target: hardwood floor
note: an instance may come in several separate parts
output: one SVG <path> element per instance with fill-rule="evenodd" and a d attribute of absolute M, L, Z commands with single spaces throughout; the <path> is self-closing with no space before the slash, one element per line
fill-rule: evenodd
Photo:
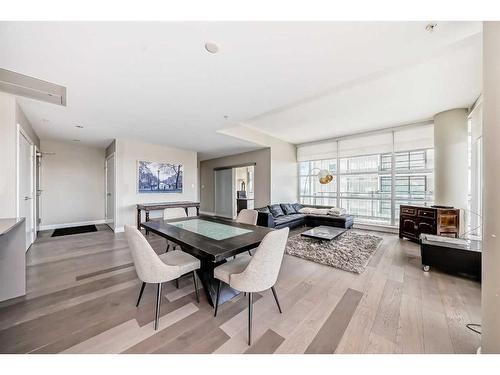
<path fill-rule="evenodd" d="M 123 233 L 115 234 L 104 226 L 99 226 L 99 232 L 51 238 L 49 232 L 43 232 L 27 254 L 28 294 L 24 297 L 0 303 L 0 353 L 304 353 L 475 353 L 479 345 L 479 336 L 465 327 L 468 322 L 480 323 L 480 283 L 434 271 L 425 274 L 421 269 L 418 245 L 394 236 L 375 232 L 384 239 L 364 273 L 358 275 L 286 255 L 276 287 L 284 313 L 279 314 L 270 291 L 256 295 L 254 309 L 253 346 L 246 346 L 247 300 L 239 296 L 221 306 L 216 319 L 202 292 L 200 304 L 195 301 L 193 284 L 190 278 L 181 279 L 179 289 L 172 283 L 164 284 L 159 331 L 153 331 L 155 288 L 147 285 L 139 308 L 134 307 L 140 287 Z M 158 252 L 164 251 L 165 240 L 152 234 L 147 238 Z"/>

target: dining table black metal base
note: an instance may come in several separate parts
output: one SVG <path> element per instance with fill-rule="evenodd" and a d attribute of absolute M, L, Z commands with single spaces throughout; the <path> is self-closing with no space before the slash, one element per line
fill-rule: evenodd
<path fill-rule="evenodd" d="M 210 305 L 214 307 L 216 299 L 217 293 L 218 279 L 214 279 L 214 269 L 218 266 L 227 262 L 224 260 L 217 263 L 201 260 L 201 267 L 196 271 L 198 276 L 201 281 L 204 290 L 208 301 Z M 237 296 L 240 292 L 235 289 L 231 288 L 227 283 L 221 282 L 220 290 L 220 294 L 218 304 L 219 306 Z"/>
<path fill-rule="evenodd" d="M 256 248 L 267 234 L 274 229 L 239 223 L 226 219 L 204 216 L 166 220 L 156 220 L 139 223 L 141 227 L 174 243 L 181 247 L 183 251 L 199 259 L 201 267 L 196 272 L 203 286 L 209 305 L 214 306 L 216 300 L 218 280 L 214 279 L 214 269 L 229 259 Z M 225 283 L 221 283 L 219 306 L 240 293 Z M 218 239 L 210 231 L 229 230 L 240 232 Z M 196 231 L 197 226 L 208 226 L 212 226 L 204 235 Z M 194 221 L 195 225 L 189 228 L 185 225 L 190 221 Z M 183 222 L 180 226 L 174 225 L 179 222 Z"/>

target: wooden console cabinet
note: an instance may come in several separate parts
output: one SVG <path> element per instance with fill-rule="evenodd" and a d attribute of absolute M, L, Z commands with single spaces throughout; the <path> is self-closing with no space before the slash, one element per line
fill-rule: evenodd
<path fill-rule="evenodd" d="M 418 241 L 421 233 L 452 237 L 458 238 L 459 234 L 460 216 L 460 209 L 439 208 L 420 206 L 400 205 L 400 215 L 399 238 L 405 237 L 412 240 Z"/>

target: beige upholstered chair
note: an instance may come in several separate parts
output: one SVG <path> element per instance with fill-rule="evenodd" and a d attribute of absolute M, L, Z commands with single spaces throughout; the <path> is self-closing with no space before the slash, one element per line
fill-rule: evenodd
<path fill-rule="evenodd" d="M 253 308 L 253 293 L 271 289 L 280 313 L 282 312 L 274 286 L 277 280 L 281 265 L 289 232 L 289 228 L 272 231 L 266 235 L 259 246 L 256 250 L 253 256 L 246 255 L 242 255 L 215 268 L 214 273 L 214 277 L 219 280 L 217 290 L 214 317 L 217 313 L 221 282 L 224 282 L 233 288 L 239 291 L 248 293 L 248 345 L 251 345 L 252 320 Z"/>
<path fill-rule="evenodd" d="M 179 208 L 169 208 L 164 210 L 164 220 L 167 220 L 180 218 L 184 218 L 188 217 L 188 216 L 184 208 L 177 207 Z M 168 252 L 171 245 L 174 250 L 176 249 L 176 244 L 168 240 L 167 239 L 166 248 L 166 252 Z"/>
<path fill-rule="evenodd" d="M 160 311 L 162 283 L 178 279 L 179 277 L 188 273 L 192 274 L 197 302 L 199 303 L 199 299 L 196 278 L 194 271 L 200 268 L 200 261 L 196 258 L 184 252 L 175 250 L 159 255 L 155 252 L 142 234 L 133 226 L 125 225 L 125 233 L 132 255 L 133 260 L 137 274 L 142 284 L 136 307 L 140 302 L 146 283 L 152 283 L 157 284 L 157 291 L 154 329 L 157 330 Z"/>
<path fill-rule="evenodd" d="M 236 222 L 239 223 L 253 225 L 257 225 L 258 211 L 249 209 L 242 209 L 239 213 L 236 219 Z M 247 254 L 252 255 L 250 250 L 249 249 Z"/>
<path fill-rule="evenodd" d="M 240 223 L 252 225 L 257 225 L 258 211 L 249 209 L 242 209 L 239 213 L 236 219 L 236 223 Z"/>

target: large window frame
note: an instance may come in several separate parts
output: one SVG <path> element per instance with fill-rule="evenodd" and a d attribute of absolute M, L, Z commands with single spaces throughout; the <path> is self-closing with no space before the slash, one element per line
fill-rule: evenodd
<path fill-rule="evenodd" d="M 433 148 L 421 148 L 395 151 L 393 131 L 393 138 L 392 151 L 375 154 L 340 157 L 338 153 L 335 158 L 312 160 L 303 160 L 298 163 L 299 187 L 298 191 L 299 201 L 306 204 L 342 207 L 348 206 L 348 201 L 357 202 L 368 201 L 372 203 L 357 204 L 358 212 L 364 211 L 363 206 L 372 206 L 368 215 L 355 214 L 355 220 L 360 223 L 398 227 L 399 223 L 399 204 L 411 204 L 432 205 L 434 200 L 433 183 L 434 177 Z M 317 171 L 311 172 L 313 163 L 318 164 L 335 164 L 335 170 L 330 170 L 335 178 L 330 184 L 333 188 L 326 193 L 317 194 L 311 188 L 317 179 Z M 363 179 L 371 179 L 372 187 L 377 179 L 377 189 L 369 192 L 362 192 L 353 190 L 342 191 L 341 185 L 350 184 L 349 179 L 353 178 L 361 187 L 357 189 L 363 191 Z M 359 167 L 352 169 L 348 166 L 355 158 L 365 158 L 357 164 L 370 166 L 374 158 L 378 158 L 378 164 L 376 168 L 370 167 L 363 169 Z M 303 185 L 305 181 L 309 189 L 305 191 Z M 304 168 L 303 163 L 309 163 L 309 168 Z M 368 181 L 364 186 L 365 190 L 370 185 Z M 428 160 L 428 155 L 432 155 L 432 160 Z M 308 174 L 303 174 L 304 170 L 308 170 Z"/>

